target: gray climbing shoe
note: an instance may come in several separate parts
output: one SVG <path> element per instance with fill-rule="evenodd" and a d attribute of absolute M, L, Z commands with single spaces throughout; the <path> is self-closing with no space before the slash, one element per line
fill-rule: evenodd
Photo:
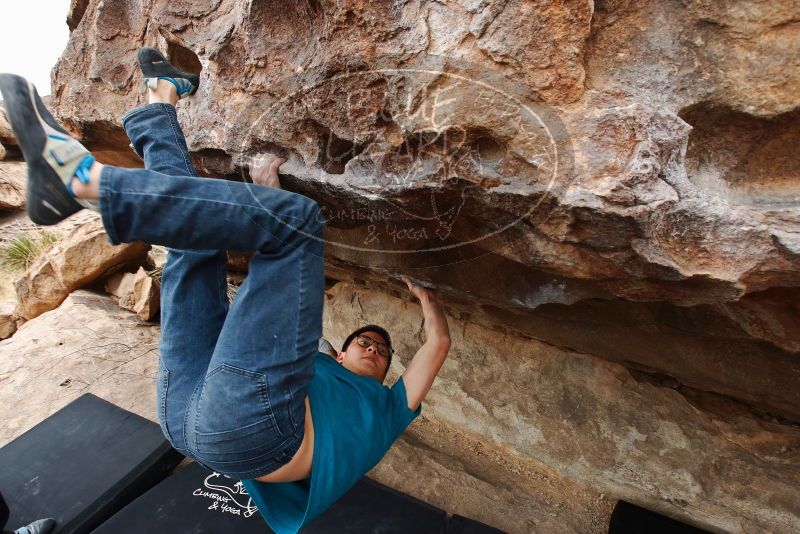
<path fill-rule="evenodd" d="M 56 525 L 56 521 L 51 518 L 37 520 L 24 527 L 21 527 L 15 531 L 15 534 L 50 534 Z"/>
<path fill-rule="evenodd" d="M 152 48 L 144 47 L 139 50 L 137 58 L 139 65 L 144 77 L 145 83 L 152 89 L 156 89 L 158 80 L 163 79 L 175 84 L 178 96 L 181 99 L 192 95 L 196 92 L 199 85 L 199 76 L 194 74 L 183 72 L 178 70 L 170 64 L 168 60 L 159 52 Z"/>
<path fill-rule="evenodd" d="M 94 159 L 86 148 L 60 126 L 45 107 L 32 83 L 22 77 L 11 74 L 0 74 L 0 89 L 6 110 L 6 114 L 28 167 L 26 202 L 28 215 L 35 224 L 53 225 L 84 207 L 97 210 L 97 203 L 74 198 L 71 192 L 71 181 L 77 177 L 84 183 L 88 182 L 88 171 Z"/>

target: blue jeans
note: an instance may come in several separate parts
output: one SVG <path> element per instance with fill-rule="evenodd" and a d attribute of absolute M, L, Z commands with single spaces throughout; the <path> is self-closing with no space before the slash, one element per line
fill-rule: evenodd
<path fill-rule="evenodd" d="M 321 332 L 324 283 L 322 230 L 324 225 L 316 202 L 302 195 L 258 185 L 196 177 L 173 105 L 151 104 L 131 110 L 123 118 L 123 125 L 137 153 L 144 159 L 146 169 L 126 169 L 104 166 L 100 182 L 100 209 L 105 228 L 113 244 L 139 240 L 168 247 L 168 259 L 163 271 L 161 293 L 161 351 L 157 381 L 158 417 L 164 434 L 176 449 L 211 469 L 236 479 L 255 478 L 269 473 L 288 462 L 300 446 L 304 433 L 305 399 Z M 229 307 L 226 280 L 227 257 L 224 249 L 254 251 L 247 277 Z"/>

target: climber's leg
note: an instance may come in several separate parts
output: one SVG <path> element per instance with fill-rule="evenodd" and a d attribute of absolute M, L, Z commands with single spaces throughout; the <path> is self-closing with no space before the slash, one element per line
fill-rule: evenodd
<path fill-rule="evenodd" d="M 305 407 L 308 385 L 314 374 L 313 364 L 322 332 L 322 317 L 324 290 L 322 225 L 309 224 L 299 231 L 292 242 L 269 250 L 256 252 L 250 263 L 248 276 L 236 295 L 219 336 L 204 384 L 188 410 L 195 415 L 187 430 L 188 444 L 193 455 L 206 466 L 237 479 L 254 478 L 270 473 L 290 460 L 302 442 L 304 434 Z"/>
<path fill-rule="evenodd" d="M 169 248 L 161 280 L 161 338 L 159 366 L 157 380 L 157 412 L 162 429 L 175 448 L 185 451 L 184 423 L 189 399 L 205 375 L 228 309 L 226 273 L 227 269 L 227 253 L 223 250 L 192 250 Z M 144 161 L 146 169 L 169 175 L 196 175 L 174 105 L 179 101 L 176 90 L 172 83 L 160 79 L 156 88 L 148 90 L 150 103 L 132 110 L 123 116 L 122 123 L 134 149 Z"/>
<path fill-rule="evenodd" d="M 34 215 L 48 214 L 35 222 L 54 224 L 82 207 L 76 200 L 96 202 L 88 205 L 99 210 L 111 243 L 139 240 L 180 249 L 233 249 L 257 252 L 249 283 L 235 303 L 236 316 L 245 328 L 237 330 L 230 312 L 217 344 L 204 385 L 198 393 L 195 414 L 190 446 L 194 451 L 220 455 L 212 460 L 230 475 L 249 479 L 269 472 L 287 451 L 299 446 L 300 433 L 295 426 L 303 424 L 298 405 L 303 402 L 321 329 L 323 284 L 322 271 L 322 221 L 317 203 L 306 197 L 275 188 L 190 176 L 173 176 L 148 169 L 126 169 L 93 163 L 84 170 L 89 152 L 55 123 L 33 89 L 23 78 L 0 74 L 0 85 L 9 117 L 29 167 L 28 203 L 37 205 Z M 234 392 L 233 412 L 221 412 L 213 403 L 224 397 L 223 391 Z M 270 375 L 288 368 L 290 372 L 286 380 Z M 220 442 L 208 443 L 208 437 L 231 437 Z M 241 450 L 241 446 L 257 445 L 255 450 Z M 228 425 L 232 421 L 231 428 L 219 428 L 212 425 Z"/>

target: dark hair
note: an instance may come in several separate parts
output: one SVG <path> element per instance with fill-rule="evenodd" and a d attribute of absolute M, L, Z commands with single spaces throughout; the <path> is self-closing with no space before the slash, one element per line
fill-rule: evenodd
<path fill-rule="evenodd" d="M 359 335 L 366 332 L 373 332 L 382 336 L 389 347 L 389 352 L 388 361 L 386 369 L 388 372 L 388 369 L 391 364 L 393 352 L 390 335 L 384 328 L 376 325 L 367 325 L 356 330 L 347 336 L 342 348 L 342 352 L 346 351 L 352 341 Z"/>

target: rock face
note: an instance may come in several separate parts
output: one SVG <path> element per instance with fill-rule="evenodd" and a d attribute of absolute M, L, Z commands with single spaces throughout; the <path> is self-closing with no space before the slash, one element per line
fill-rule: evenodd
<path fill-rule="evenodd" d="M 513 337 L 489 328 L 450 318 L 453 347 L 424 404 L 421 416 L 371 475 L 384 482 L 456 513 L 474 517 L 511 532 L 606 532 L 610 497 L 621 498 L 706 528 L 735 532 L 796 532 L 800 527 L 800 430 L 797 425 L 778 422 L 757 415 L 723 397 L 665 383 L 594 356 L 564 350 L 536 340 Z M 418 305 L 341 282 L 328 291 L 324 326 L 326 336 L 337 348 L 349 332 L 370 321 L 389 326 L 393 332 L 405 332 L 396 339 L 396 354 L 386 384 L 391 386 L 421 344 L 422 316 Z"/>
<path fill-rule="evenodd" d="M 0 104 L 0 160 L 2 160 L 6 157 L 7 153 L 6 145 L 12 145 L 16 146 L 16 142 L 13 136 L 13 133 L 6 117 L 2 104 Z"/>
<path fill-rule="evenodd" d="M 9 160 L 0 162 L 0 210 L 15 210 L 24 206 L 25 173 L 26 168 L 20 160 L 21 154 L 18 148 L 9 123 L 6 117 L 3 105 L 0 102 L 0 160 Z M 15 158 L 19 161 L 10 161 Z"/>
<path fill-rule="evenodd" d="M 0 163 L 0 210 L 15 210 L 23 208 L 25 203 L 26 165 L 22 162 L 4 161 Z"/>
<path fill-rule="evenodd" d="M 150 246 L 140 242 L 113 246 L 108 243 L 108 238 L 99 219 L 95 218 L 92 222 L 76 227 L 70 236 L 63 239 L 33 264 L 16 283 L 16 287 L 19 304 L 17 310 L 18 315 L 29 320 L 58 306 L 74 290 L 86 286 L 99 279 L 127 266 L 141 264 L 145 259 Z"/>
<path fill-rule="evenodd" d="M 356 281 L 383 293 L 400 288 L 387 280 L 404 272 L 435 285 L 465 329 L 489 345 L 473 377 L 455 373 L 450 387 L 469 391 L 468 380 L 489 382 L 496 365 L 502 377 L 506 338 L 480 337 L 486 328 L 520 342 L 521 362 L 558 382 L 555 368 L 568 374 L 570 398 L 583 398 L 584 421 L 603 420 L 606 427 L 562 423 L 560 443 L 591 443 L 594 461 L 571 449 L 561 455 L 539 442 L 507 439 L 500 415 L 481 419 L 489 433 L 481 434 L 465 420 L 449 420 L 443 432 L 472 432 L 487 451 L 508 445 L 536 464 L 534 491 L 554 472 L 567 484 L 554 492 L 577 492 L 586 508 L 600 512 L 593 495 L 621 496 L 714 529 L 792 529 L 799 513 L 784 501 L 797 459 L 786 460 L 787 474 L 773 473 L 760 452 L 738 455 L 730 443 L 773 442 L 773 430 L 761 417 L 800 422 L 800 165 L 795 148 L 800 145 L 800 35 L 798 2 L 624 1 L 548 0 L 534 2 L 480 1 L 450 2 L 275 3 L 262 0 L 211 0 L 191 3 L 160 0 L 75 0 L 67 18 L 73 35 L 54 72 L 53 105 L 58 115 L 105 162 L 141 166 L 118 122 L 124 112 L 145 99 L 137 90 L 136 50 L 145 44 L 163 49 L 179 67 L 202 73 L 199 93 L 179 104 L 179 116 L 199 172 L 239 181 L 245 177 L 244 158 L 264 149 L 279 152 L 290 160 L 282 167 L 284 187 L 317 199 L 326 218 L 326 275 L 333 280 Z M 719 446 L 735 468 L 727 469 L 680 449 L 685 442 L 704 451 Z M 515 388 L 515 405 L 533 402 L 537 388 L 555 387 L 527 374 L 536 388 Z M 506 525 L 517 532 L 550 520 L 547 506 L 529 511 L 530 524 Z M 544 368 L 531 337 L 553 346 L 551 368 Z M 774 475 L 778 485 L 748 493 L 746 481 Z M 436 467 L 447 462 L 442 457 L 424 467 L 467 480 L 477 461 L 461 474 Z M 569 413 L 573 406 L 550 393 L 548 410 Z M 627 399 L 618 407 L 600 389 L 607 386 Z M 596 531 L 594 520 L 582 515 L 574 529 Z M 431 445 L 421 440 L 404 448 L 406 456 Z M 633 406 L 652 416 L 649 423 L 634 418 Z M 744 412 L 732 417 L 729 402 L 740 403 Z M 758 507 L 776 513 L 772 527 Z M 717 417 L 718 397 L 729 415 Z"/>
<path fill-rule="evenodd" d="M 5 339 L 11 336 L 17 329 L 17 319 L 15 315 L 16 302 L 12 300 L 13 301 L 8 301 L 0 305 L 0 339 Z"/>
<path fill-rule="evenodd" d="M 16 141 L 13 135 L 13 132 L 5 114 L 5 109 L 1 102 L 0 105 L 0 143 L 1 143 L 7 146 L 16 146 Z"/>

